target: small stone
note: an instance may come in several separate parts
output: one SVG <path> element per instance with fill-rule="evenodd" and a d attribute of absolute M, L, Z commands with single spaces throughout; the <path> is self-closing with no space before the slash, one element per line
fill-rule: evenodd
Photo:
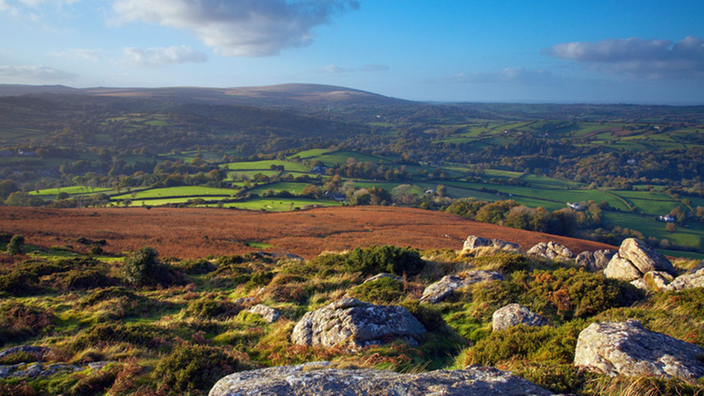
<path fill-rule="evenodd" d="M 510 304 L 494 312 L 492 316 L 492 325 L 493 331 L 498 331 L 506 329 L 510 327 L 519 325 L 534 326 L 538 327 L 547 325 L 548 323 L 547 319 L 530 311 L 529 309 L 518 304 Z"/>
<path fill-rule="evenodd" d="M 261 304 L 257 304 L 249 309 L 248 312 L 256 314 L 261 315 L 267 323 L 272 323 L 276 321 L 280 316 L 280 311 L 274 308 Z"/>

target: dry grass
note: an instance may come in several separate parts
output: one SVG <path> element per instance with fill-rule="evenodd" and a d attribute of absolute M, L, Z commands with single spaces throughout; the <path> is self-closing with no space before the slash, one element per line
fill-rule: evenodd
<path fill-rule="evenodd" d="M 147 245 L 157 249 L 162 257 L 197 258 L 212 255 L 240 254 L 252 251 L 288 252 L 311 258 L 326 250 L 341 251 L 361 247 L 388 244 L 426 249 L 461 249 L 464 239 L 469 235 L 477 235 L 488 238 L 497 238 L 517 243 L 525 250 L 540 242 L 554 241 L 562 244 L 577 252 L 611 247 L 600 243 L 520 230 L 467 220 L 450 214 L 409 208 L 373 207 L 324 208 L 298 212 L 268 213 L 220 209 L 132 208 L 65 209 L 44 209 L 1 207 L 0 212 L 0 227 L 3 232 L 24 234 L 28 243 L 48 248 L 52 246 L 71 245 L 77 249 L 88 249 L 75 243 L 77 237 L 107 240 L 106 252 L 114 253 L 136 250 Z"/>

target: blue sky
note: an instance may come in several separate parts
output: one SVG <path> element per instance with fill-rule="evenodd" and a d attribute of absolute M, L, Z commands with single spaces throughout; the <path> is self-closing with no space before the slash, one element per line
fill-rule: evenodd
<path fill-rule="evenodd" d="M 200 86 L 229 87 L 297 82 L 339 85 L 412 100 L 503 102 L 560 102 L 704 104 L 704 1 L 598 1 L 342 0 L 0 0 L 0 83 L 61 84 L 77 87 L 111 86 L 120 87 Z"/>

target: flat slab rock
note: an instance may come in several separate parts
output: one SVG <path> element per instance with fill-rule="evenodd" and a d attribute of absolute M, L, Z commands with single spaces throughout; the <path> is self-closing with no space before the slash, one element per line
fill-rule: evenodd
<path fill-rule="evenodd" d="M 470 252 L 476 249 L 484 247 L 494 247 L 499 249 L 515 251 L 520 251 L 520 246 L 516 244 L 505 241 L 498 239 L 493 239 L 483 238 L 475 236 L 468 236 L 463 245 L 463 252 Z"/>
<path fill-rule="evenodd" d="M 412 344 L 416 342 L 413 337 L 426 332 L 425 327 L 405 308 L 398 306 L 387 306 L 365 303 L 350 297 L 344 297 L 339 300 L 315 311 L 306 313 L 294 328 L 291 338 L 293 344 L 324 347 L 332 347 L 338 345 L 345 345 L 353 349 L 363 348 L 370 345 L 382 344 L 391 341 L 395 338 L 405 339 Z"/>
<path fill-rule="evenodd" d="M 463 287 L 472 285 L 480 282 L 494 280 L 501 281 L 504 277 L 498 272 L 475 270 L 467 273 L 464 278 L 454 275 L 445 276 L 441 280 L 426 287 L 420 300 L 422 302 L 427 302 L 433 304 L 439 303 L 451 295 L 454 290 Z"/>
<path fill-rule="evenodd" d="M 620 375 L 633 376 L 645 375 L 650 376 L 675 377 L 693 383 L 697 382 L 700 377 L 704 376 L 704 363 L 698 359 L 704 355 L 704 348 L 658 333 L 647 330 L 637 320 L 630 320 L 626 322 L 605 322 L 592 324 L 580 333 L 576 347 L 574 365 L 580 367 L 612 376 Z"/>
<path fill-rule="evenodd" d="M 327 362 L 317 362 L 302 365 L 275 367 L 232 374 L 219 380 L 210 391 L 209 396 L 287 395 L 354 396 L 358 395 L 381 396 L 437 395 L 454 396 L 496 396 L 501 395 L 510 396 L 527 395 L 546 396 L 552 393 L 522 378 L 514 376 L 507 372 L 492 368 L 477 366 L 469 366 L 464 370 L 440 371 L 418 374 L 401 374 L 393 372 L 369 369 L 349 370 L 326 368 L 331 364 Z"/>
<path fill-rule="evenodd" d="M 667 284 L 666 290 L 671 291 L 677 291 L 695 288 L 699 288 L 704 287 L 704 267 L 703 267 L 695 272 L 685 274 L 680 276 L 676 278 L 668 285 Z"/>
<path fill-rule="evenodd" d="M 509 304 L 495 311 L 492 316 L 492 327 L 493 331 L 500 331 L 518 325 L 534 326 L 536 327 L 548 325 L 548 320 L 541 316 L 532 312 L 527 308 L 518 304 Z"/>

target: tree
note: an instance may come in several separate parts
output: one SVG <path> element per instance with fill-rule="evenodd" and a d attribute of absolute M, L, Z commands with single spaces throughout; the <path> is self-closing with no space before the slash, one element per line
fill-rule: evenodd
<path fill-rule="evenodd" d="M 161 262 L 158 258 L 158 251 L 150 247 L 144 247 L 130 255 L 125 259 L 122 269 L 122 276 L 127 282 L 136 286 L 143 286 L 161 284 L 166 286 L 175 283 L 177 278 L 176 275 L 171 267 Z"/>
<path fill-rule="evenodd" d="M 56 198 L 57 200 L 61 200 L 68 199 L 70 196 L 67 192 L 63 191 L 65 192 L 60 192 L 58 193 Z"/>
<path fill-rule="evenodd" d="M 25 240 L 24 236 L 19 234 L 13 236 L 10 241 L 7 247 L 7 253 L 13 256 L 23 254 L 23 247 Z"/>
<path fill-rule="evenodd" d="M 667 223 L 666 228 L 667 231 L 673 233 L 677 232 L 677 226 L 673 223 Z"/>

